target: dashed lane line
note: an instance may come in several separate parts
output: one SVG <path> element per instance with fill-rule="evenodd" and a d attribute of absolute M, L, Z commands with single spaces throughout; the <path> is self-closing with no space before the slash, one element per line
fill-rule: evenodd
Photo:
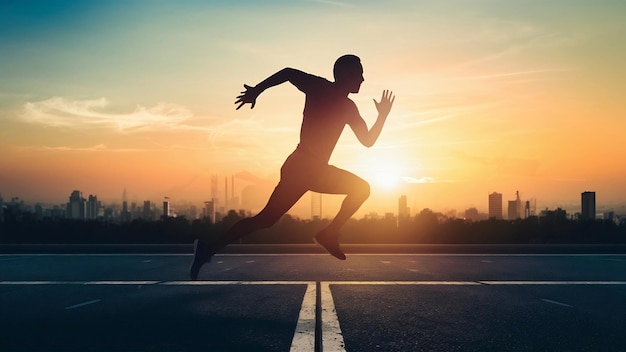
<path fill-rule="evenodd" d="M 572 308 L 573 308 L 573 306 L 560 302 L 548 299 L 542 299 L 544 302 L 553 304 L 565 307 Z"/>
<path fill-rule="evenodd" d="M 78 308 L 96 303 L 100 302 L 101 300 L 99 299 L 95 299 L 97 300 L 93 300 L 77 304 L 70 306 L 64 308 L 67 310 L 69 310 Z"/>

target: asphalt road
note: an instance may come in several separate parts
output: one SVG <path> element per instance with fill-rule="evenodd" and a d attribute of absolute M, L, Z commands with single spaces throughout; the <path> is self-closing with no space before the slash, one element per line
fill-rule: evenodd
<path fill-rule="evenodd" d="M 321 254 L 220 254 L 200 272 L 199 282 L 187 281 L 188 254 L 145 254 L 0 254 L 0 351 L 407 351 L 625 351 L 626 344 L 626 254 L 351 254 L 345 262 Z"/>

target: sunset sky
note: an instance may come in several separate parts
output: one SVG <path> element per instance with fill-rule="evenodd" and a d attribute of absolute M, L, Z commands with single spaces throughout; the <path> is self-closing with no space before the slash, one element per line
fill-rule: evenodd
<path fill-rule="evenodd" d="M 120 202 L 125 187 L 130 201 L 161 201 L 165 195 L 176 201 L 202 202 L 211 198 L 210 177 L 218 174 L 221 199 L 225 176 L 236 175 L 236 196 L 246 189 L 259 198 L 245 200 L 257 212 L 278 180 L 280 165 L 297 145 L 304 95 L 288 83 L 263 92 L 252 111 L 248 106 L 237 111 L 233 102 L 245 84 L 254 85 L 283 67 L 294 67 L 332 80 L 332 66 L 336 58 L 350 52 L 362 58 L 365 80 L 359 94 L 350 95 L 370 127 L 377 115 L 372 98 L 379 100 L 383 89 L 391 89 L 397 98 L 377 144 L 370 149 L 361 146 L 349 129 L 345 129 L 330 163 L 360 175 L 371 183 L 372 195 L 358 214 L 396 212 L 398 196 L 406 194 L 413 214 L 423 208 L 462 211 L 473 206 L 486 213 L 488 193 L 500 192 L 505 200 L 513 200 L 518 189 L 523 199 L 536 198 L 538 208 L 578 206 L 582 191 L 595 191 L 599 208 L 616 208 L 626 201 L 626 3 L 622 0 L 590 0 L 324 1 L 23 1 L 0 2 L 0 193 L 5 200 L 18 196 L 26 201 L 64 204 L 74 188 L 109 202 Z M 308 217 L 310 201 L 307 195 L 292 211 L 299 216 Z M 324 197 L 324 215 L 331 216 L 340 197 Z"/>

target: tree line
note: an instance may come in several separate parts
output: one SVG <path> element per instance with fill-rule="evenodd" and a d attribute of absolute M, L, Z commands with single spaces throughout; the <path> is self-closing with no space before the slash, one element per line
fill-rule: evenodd
<path fill-rule="evenodd" d="M 408 243 L 415 244 L 555 244 L 577 243 L 592 244 L 626 243 L 626 223 L 607 220 L 586 221 L 569 219 L 564 211 L 550 211 L 541 216 L 532 216 L 528 218 L 509 221 L 492 219 L 475 222 L 446 217 L 427 209 L 412 217 L 400 218 L 391 217 L 376 219 L 352 219 L 343 227 L 341 243 L 386 244 Z M 67 244 L 178 244 L 191 243 L 195 238 L 213 239 L 220 236 L 237 221 L 241 219 L 241 215 L 231 210 L 216 224 L 207 219 L 190 220 L 183 217 L 166 217 L 154 222 L 138 219 L 124 223 L 115 223 L 95 220 L 89 221 L 44 218 L 40 220 L 18 221 L 7 221 L 0 223 L 0 243 Z M 241 243 L 263 243 L 267 244 L 290 243 L 313 243 L 312 237 L 328 224 L 330 220 L 301 220 L 287 214 L 276 224 L 270 228 L 262 230 L 242 239 Z"/>

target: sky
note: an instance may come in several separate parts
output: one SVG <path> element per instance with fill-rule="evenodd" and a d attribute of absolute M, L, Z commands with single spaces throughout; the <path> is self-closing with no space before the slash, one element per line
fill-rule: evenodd
<path fill-rule="evenodd" d="M 372 195 L 357 214 L 397 212 L 398 196 L 405 194 L 413 214 L 424 208 L 462 211 L 473 206 L 486 213 L 488 193 L 501 192 L 506 203 L 519 190 L 522 200 L 535 199 L 538 208 L 579 208 L 581 192 L 595 190 L 598 208 L 612 209 L 626 203 L 626 167 L 625 156 L 626 106 L 623 97 L 626 86 L 626 2 L 615 0 L 564 0 L 340 1 L 325 0 L 311 1 L 41 1 L 0 1 L 0 194 L 5 200 L 13 197 L 52 204 L 64 204 L 73 190 L 95 195 L 106 202 L 120 202 L 125 188 L 130 201 L 171 199 L 201 204 L 212 197 L 210 177 L 218 176 L 219 198 L 223 199 L 224 177 L 235 177 L 235 193 L 252 212 L 259 211 L 278 180 L 280 166 L 297 144 L 305 95 L 288 83 L 269 89 L 260 96 L 254 109 L 235 110 L 234 100 L 245 84 L 254 85 L 286 66 L 331 79 L 334 59 L 349 52 L 362 59 L 365 80 L 358 94 L 349 95 L 370 127 L 378 116 L 372 99 L 379 100 L 384 89 L 392 90 L 397 98 L 379 140 L 372 148 L 364 148 L 346 127 L 330 162 L 361 176 L 371 184 Z M 323 196 L 324 216 L 333 216 L 341 196 Z M 291 211 L 304 219 L 310 214 L 310 200 L 307 195 Z"/>

